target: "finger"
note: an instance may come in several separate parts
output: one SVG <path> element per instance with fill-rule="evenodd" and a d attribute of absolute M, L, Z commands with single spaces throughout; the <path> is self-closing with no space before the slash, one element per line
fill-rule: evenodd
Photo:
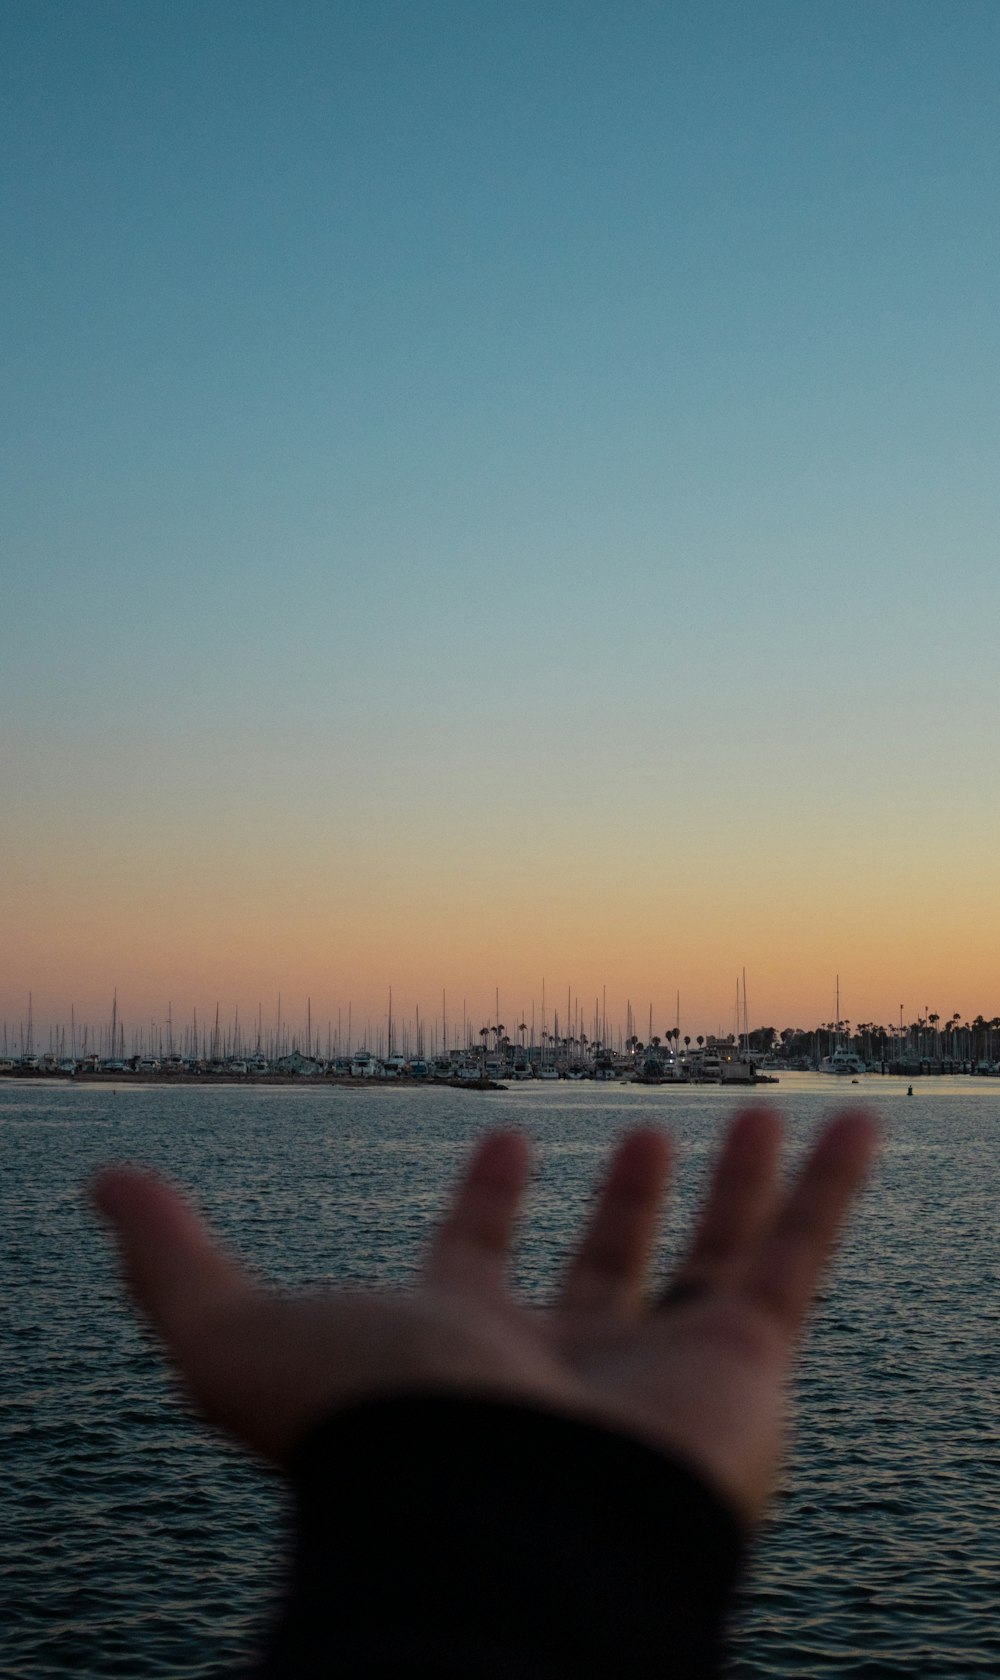
<path fill-rule="evenodd" d="M 214 1308 L 245 1297 L 253 1289 L 250 1280 L 217 1244 L 207 1226 L 176 1188 L 154 1174 L 129 1167 L 111 1167 L 98 1174 L 91 1187 L 92 1200 L 114 1233 L 131 1295 L 168 1344 L 181 1355 L 189 1333 Z"/>
<path fill-rule="evenodd" d="M 666 1297 L 669 1303 L 702 1287 L 724 1283 L 737 1274 L 760 1237 L 773 1210 L 777 1194 L 782 1123 L 773 1110 L 760 1107 L 742 1111 L 730 1127 L 711 1178 L 707 1200 L 686 1257 Z"/>
<path fill-rule="evenodd" d="M 567 1275 L 559 1305 L 570 1310 L 634 1311 L 640 1303 L 666 1191 L 671 1158 L 671 1143 L 665 1132 L 649 1129 L 633 1131 L 616 1148 L 594 1212 Z"/>
<path fill-rule="evenodd" d="M 502 1287 L 508 1262 L 513 1229 L 528 1179 L 530 1156 L 527 1142 L 520 1134 L 497 1132 L 487 1135 L 477 1147 L 450 1208 L 431 1245 L 424 1274 L 433 1282 L 491 1290 Z"/>
<path fill-rule="evenodd" d="M 798 1333 L 851 1203 L 867 1176 L 877 1145 L 877 1129 L 871 1115 L 856 1111 L 837 1116 L 818 1138 L 746 1274 L 747 1292 L 781 1321 L 791 1336 Z"/>

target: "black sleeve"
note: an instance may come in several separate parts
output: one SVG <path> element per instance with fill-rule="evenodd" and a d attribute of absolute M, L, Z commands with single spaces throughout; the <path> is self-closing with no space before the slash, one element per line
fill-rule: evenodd
<path fill-rule="evenodd" d="M 482 1399 L 422 1396 L 380 1400 L 340 1411 L 308 1433 L 291 1468 L 299 1521 L 289 1595 L 256 1680 L 431 1680 L 703 1680 L 720 1672 L 722 1627 L 741 1558 L 743 1536 L 732 1511 L 687 1467 L 622 1434 L 530 1408 Z"/>

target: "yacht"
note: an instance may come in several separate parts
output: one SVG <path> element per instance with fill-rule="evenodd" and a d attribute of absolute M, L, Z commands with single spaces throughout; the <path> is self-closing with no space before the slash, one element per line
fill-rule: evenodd
<path fill-rule="evenodd" d="M 833 1050 L 819 1062 L 818 1071 L 825 1074 L 857 1076 L 867 1071 L 864 1062 L 845 1044 L 841 1042 L 840 990 L 838 973 L 836 981 L 835 1016 L 835 1029 L 836 1038 Z"/>
<path fill-rule="evenodd" d="M 820 1060 L 818 1071 L 825 1074 L 857 1076 L 866 1072 L 865 1063 L 855 1053 L 844 1046 L 836 1046 L 831 1054 Z"/>

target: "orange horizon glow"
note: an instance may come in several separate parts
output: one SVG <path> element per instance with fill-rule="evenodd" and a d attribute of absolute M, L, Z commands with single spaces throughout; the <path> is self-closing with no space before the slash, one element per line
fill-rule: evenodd
<path fill-rule="evenodd" d="M 0 1020 L 23 1021 L 31 991 L 35 1023 L 108 1022 L 115 988 L 122 1017 L 137 1028 L 190 1015 L 274 1019 L 279 991 L 285 1020 L 303 1026 L 310 997 L 314 1021 L 372 1021 L 385 1019 L 391 985 L 397 1019 L 440 1019 L 443 990 L 449 1020 L 494 1021 L 498 989 L 503 1023 L 540 1009 L 544 976 L 547 1008 L 594 1021 L 594 1002 L 624 1032 L 627 1004 L 646 1027 L 651 1003 L 657 1032 L 673 1025 L 680 992 L 682 1030 L 694 1036 L 732 1028 L 737 977 L 746 969 L 750 1024 L 807 1027 L 834 1019 L 837 974 L 844 1019 L 888 1023 L 935 1014 L 990 1017 L 998 1011 L 996 912 L 980 912 L 972 895 L 928 891 L 949 840 L 967 878 L 987 880 L 992 859 L 986 822 L 963 833 L 960 853 L 941 813 L 925 812 L 918 830 L 883 813 L 876 843 L 869 843 L 875 817 L 866 810 L 863 828 L 815 799 L 812 810 L 780 790 L 727 802 L 702 789 L 696 810 L 661 797 L 596 804 L 566 799 L 506 813 L 458 799 L 431 807 L 407 788 L 373 810 L 325 799 L 320 808 L 290 814 L 279 797 L 267 801 L 144 798 L 127 816 L 96 801 L 78 816 L 71 846 L 55 819 L 28 826 L 8 852 L 0 902 L 4 934 Z"/>
<path fill-rule="evenodd" d="M 716 929 L 687 951 L 679 938 L 672 958 L 656 956 L 623 938 L 608 946 L 602 963 L 595 938 L 559 948 L 536 938 L 531 966 L 518 957 L 511 932 L 495 932 L 488 962 L 477 963 L 452 942 L 437 938 L 434 965 L 411 944 L 394 946 L 391 928 L 378 936 L 341 928 L 333 941 L 341 960 L 323 954 L 331 946 L 317 934 L 288 948 L 279 967 L 270 940 L 260 928 L 215 947 L 210 929 L 180 952 L 165 938 L 145 940 L 105 933 L 98 957 L 64 948 L 58 955 L 24 951 L 24 985 L 6 979 L 0 998 L 0 1014 L 11 1035 L 26 1019 L 30 991 L 37 1046 L 50 1027 L 89 1024 L 92 1031 L 108 1026 L 116 993 L 118 1018 L 132 1030 L 165 1029 L 169 1010 L 176 1030 L 190 1025 L 194 1012 L 203 1027 L 218 1015 L 228 1030 L 238 1018 L 246 1034 L 261 1017 L 267 1032 L 280 1020 L 301 1037 L 310 1009 L 315 1034 L 346 1033 L 349 1014 L 355 1031 L 383 1032 L 391 1005 L 396 1023 L 448 1023 L 452 1042 L 463 1017 L 474 1032 L 499 1016 L 512 1038 L 521 1020 L 542 1027 L 543 1007 L 550 1031 L 556 1013 L 563 1027 L 578 1020 L 592 1037 L 594 1021 L 605 1019 L 614 1037 L 624 1034 L 629 1007 L 639 1037 L 646 1037 L 651 1009 L 654 1033 L 665 1034 L 679 1015 L 682 1034 L 726 1033 L 734 1029 L 737 989 L 744 966 Z M 915 988 L 911 973 L 924 953 L 899 941 L 891 951 L 874 939 L 839 968 L 841 1019 L 892 1026 L 902 1013 L 906 1024 L 936 1012 L 943 1022 L 957 1012 L 963 1021 L 1000 1012 L 986 951 L 982 953 L 982 987 L 971 982 L 964 950 L 935 951 L 935 980 L 927 969 Z M 784 955 L 746 963 L 748 1024 L 807 1029 L 835 1019 L 836 955 L 821 975 L 804 939 L 797 945 L 789 938 L 779 946 Z M 899 974 L 910 966 L 910 984 L 899 984 Z"/>

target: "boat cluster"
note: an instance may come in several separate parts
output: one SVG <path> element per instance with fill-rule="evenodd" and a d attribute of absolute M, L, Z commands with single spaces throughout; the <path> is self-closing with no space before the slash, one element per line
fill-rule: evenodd
<path fill-rule="evenodd" d="M 141 1054 L 128 1057 L 60 1057 L 50 1054 L 0 1059 L 0 1074 L 88 1079 L 116 1078 L 179 1079 L 374 1081 L 400 1080 L 474 1085 L 526 1080 L 625 1081 L 653 1084 L 688 1083 L 750 1084 L 768 1077 L 760 1068 L 761 1057 L 731 1041 L 708 1040 L 704 1045 L 677 1054 L 667 1048 L 635 1046 L 620 1053 L 596 1045 L 590 1054 L 561 1054 L 555 1046 L 514 1045 L 502 1040 L 495 1050 L 472 1046 L 433 1057 L 376 1054 L 363 1047 L 348 1055 L 328 1057 L 305 1053 L 296 1048 L 273 1059 L 260 1055 L 189 1059 L 177 1054 L 159 1057 Z"/>

